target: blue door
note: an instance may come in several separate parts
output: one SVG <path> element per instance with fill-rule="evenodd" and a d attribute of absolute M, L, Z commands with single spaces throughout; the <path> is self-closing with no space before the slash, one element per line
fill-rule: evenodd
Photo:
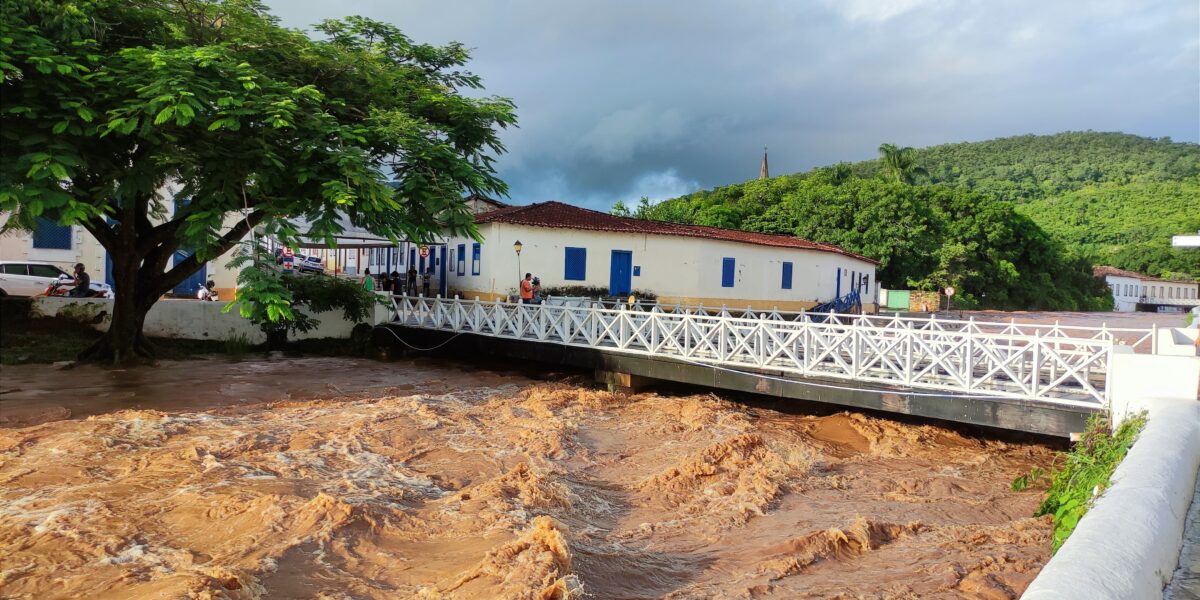
<path fill-rule="evenodd" d="M 440 246 L 438 265 L 439 281 L 439 293 L 443 298 L 447 297 L 447 246 Z"/>
<path fill-rule="evenodd" d="M 106 249 L 105 254 L 105 282 L 115 290 L 115 281 L 113 271 L 113 264 L 111 255 Z"/>
<path fill-rule="evenodd" d="M 610 296 L 626 296 L 630 294 L 631 290 L 632 262 L 632 251 L 613 250 L 611 255 L 610 278 Z"/>
<path fill-rule="evenodd" d="M 206 281 L 207 263 L 201 265 L 200 269 L 184 280 L 173 289 L 173 293 L 180 296 L 195 297 L 201 285 Z M 191 256 L 192 252 L 187 250 L 177 250 L 174 255 L 173 264 L 177 264 Z"/>

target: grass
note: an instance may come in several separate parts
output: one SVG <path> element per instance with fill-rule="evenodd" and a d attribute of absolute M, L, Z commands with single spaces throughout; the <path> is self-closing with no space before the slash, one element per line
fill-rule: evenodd
<path fill-rule="evenodd" d="M 1073 532 L 1079 521 L 1089 509 L 1096 498 L 1110 485 L 1112 473 L 1136 440 L 1146 421 L 1145 412 L 1127 419 L 1113 432 L 1108 418 L 1098 415 L 1090 419 L 1088 429 L 1069 452 L 1059 454 L 1050 470 L 1036 469 L 1015 479 L 1012 484 L 1012 490 L 1019 491 L 1026 489 L 1045 477 L 1051 478 L 1045 498 L 1036 511 L 1035 516 L 1052 515 L 1054 527 L 1052 551 L 1056 552 Z"/>

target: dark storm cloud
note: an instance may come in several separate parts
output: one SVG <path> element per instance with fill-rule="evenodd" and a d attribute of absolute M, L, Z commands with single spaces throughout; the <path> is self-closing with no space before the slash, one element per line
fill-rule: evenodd
<path fill-rule="evenodd" d="M 918 146 L 1020 134 L 1092 129 L 1196 141 L 1200 133 L 1200 4 L 1193 0 L 1142 0 L 1093 2 L 906 0 L 834 0 L 810 2 L 491 1 L 269 0 L 274 11 L 289 26 L 306 27 L 324 18 L 357 14 L 395 23 L 417 42 L 461 41 L 475 50 L 470 69 L 482 76 L 488 92 L 515 99 L 521 126 L 503 135 L 510 152 L 498 162 L 516 203 L 556 199 L 606 210 L 617 199 L 662 198 L 757 176 L 762 147 L 770 146 L 772 173 L 792 172 L 839 161 L 870 158 L 881 141 Z"/>

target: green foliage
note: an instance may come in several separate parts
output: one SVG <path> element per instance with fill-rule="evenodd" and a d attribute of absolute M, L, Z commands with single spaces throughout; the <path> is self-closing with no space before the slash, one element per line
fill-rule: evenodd
<path fill-rule="evenodd" d="M 239 269 L 239 290 L 236 299 L 225 307 L 225 311 L 237 309 L 240 315 L 258 326 L 265 332 L 306 332 L 316 328 L 320 322 L 314 315 L 339 310 L 347 321 L 357 323 L 365 321 L 373 314 L 374 306 L 383 302 L 379 296 L 364 289 L 360 283 L 354 280 L 330 276 L 287 273 L 277 268 L 271 254 L 250 244 L 244 244 L 230 263 L 231 267 Z"/>
<path fill-rule="evenodd" d="M 1195 176 L 1175 181 L 1137 181 L 1125 184 L 1104 183 L 1054 196 L 1035 199 L 1017 209 L 1040 224 L 1052 237 L 1098 264 L 1104 264 L 1161 277 L 1200 276 L 1200 251 L 1170 247 L 1171 235 L 1200 231 L 1200 177 Z"/>
<path fill-rule="evenodd" d="M 880 158 L 887 178 L 897 183 L 914 184 L 918 178 L 928 177 L 928 171 L 923 167 L 917 164 L 917 158 L 916 151 L 911 147 L 898 148 L 894 145 L 884 143 L 879 148 Z"/>
<path fill-rule="evenodd" d="M 551 286 L 543 287 L 542 294 L 545 297 L 565 296 L 572 297 L 601 298 L 610 298 L 608 287 L 577 285 L 565 285 L 563 286 Z M 657 295 L 651 291 L 643 290 L 633 290 L 632 294 L 640 301 L 653 301 L 657 299 Z"/>
<path fill-rule="evenodd" d="M 1143 413 L 1125 420 L 1114 433 L 1107 419 L 1098 415 L 1093 417 L 1086 431 L 1070 452 L 1060 454 L 1050 474 L 1038 468 L 1013 480 L 1011 488 L 1016 491 L 1025 490 L 1044 476 L 1052 477 L 1044 499 L 1034 516 L 1054 515 L 1053 551 L 1057 551 L 1069 536 L 1093 502 L 1109 485 L 1113 471 L 1125 456 L 1145 424 L 1146 418 Z"/>
<path fill-rule="evenodd" d="M 225 355 L 232 360 L 240 360 L 253 345 L 245 334 L 239 333 L 232 333 L 223 340 L 223 347 Z"/>
<path fill-rule="evenodd" d="M 126 332 L 160 295 L 197 270 L 202 262 L 227 251 L 258 225 L 287 242 L 294 241 L 302 218 L 313 237 L 331 243 L 345 221 L 390 239 L 424 239 L 437 232 L 475 235 L 472 216 L 460 198 L 465 194 L 504 195 L 507 188 L 493 170 L 493 155 L 504 151 L 497 130 L 515 124 L 514 105 L 507 99 L 481 95 L 479 78 L 462 69 L 470 55 L 460 43 L 435 46 L 414 43 L 391 25 L 356 16 L 318 24 L 319 40 L 281 26 L 258 0 L 28 0 L 0 3 L 0 211 L 11 213 L 6 228 L 31 228 L 38 216 L 87 228 L 113 256 L 118 300 L 111 332 Z M 189 201 L 167 219 L 170 197 L 160 192 L 169 181 L 179 187 L 175 195 Z M 168 265 L 179 248 L 195 249 L 195 257 Z M 284 316 L 282 305 L 268 305 L 270 316 Z M 121 295 L 136 296 L 136 302 L 123 302 Z"/>
<path fill-rule="evenodd" d="M 836 245 L 881 260 L 879 279 L 886 287 L 909 287 L 932 290 L 952 284 L 960 291 L 954 302 L 965 307 L 1024 309 L 1110 310 L 1111 295 L 1091 273 L 1092 264 L 1104 263 L 1157 275 L 1200 275 L 1200 256 L 1169 247 L 1169 234 L 1200 230 L 1200 146 L 1119 134 L 1085 132 L 1011 138 L 917 149 L 881 145 L 882 159 L 852 164 L 843 163 L 806 172 L 715 188 L 654 204 L 644 201 L 632 213 L 639 218 L 789 234 Z"/>

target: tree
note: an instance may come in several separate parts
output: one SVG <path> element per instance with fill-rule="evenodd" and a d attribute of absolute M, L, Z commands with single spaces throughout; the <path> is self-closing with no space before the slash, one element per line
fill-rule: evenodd
<path fill-rule="evenodd" d="M 626 204 L 621 200 L 616 200 L 609 213 L 615 216 L 626 217 L 631 217 L 632 213 Z"/>
<path fill-rule="evenodd" d="M 286 242 L 296 239 L 298 218 L 312 226 L 307 233 L 332 245 L 343 218 L 380 236 L 425 240 L 435 231 L 475 234 L 470 213 L 460 200 L 464 193 L 505 195 L 507 186 L 495 175 L 492 155 L 504 152 L 497 130 L 515 124 L 514 105 L 506 98 L 465 96 L 462 90 L 482 88 L 479 78 L 461 69 L 470 56 L 460 43 L 440 47 L 413 43 L 392 25 L 354 16 L 318 24 L 321 40 L 281 27 L 258 0 L 25 0 L 0 7 L 0 69 L 4 76 L 0 109 L 0 210 L 10 213 L 4 228 L 32 228 L 37 217 L 83 226 L 110 252 L 116 296 L 110 330 L 83 356 L 125 364 L 153 354 L 141 331 L 145 316 L 156 299 L 257 228 Z M 166 186 L 177 188 L 178 208 L 168 218 Z M 178 248 L 195 248 L 194 256 L 167 267 Z"/>
<path fill-rule="evenodd" d="M 916 152 L 914 148 L 910 147 L 899 148 L 891 144 L 884 143 L 879 148 L 879 152 L 889 179 L 898 183 L 913 184 L 918 177 L 928 177 L 928 172 L 922 167 L 915 164 Z"/>

